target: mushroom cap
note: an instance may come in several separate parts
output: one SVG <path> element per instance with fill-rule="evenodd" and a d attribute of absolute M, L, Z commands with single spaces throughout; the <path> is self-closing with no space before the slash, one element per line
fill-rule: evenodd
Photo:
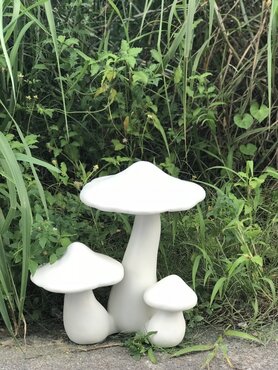
<path fill-rule="evenodd" d="M 175 275 L 171 275 L 164 278 L 146 290 L 144 294 L 144 300 L 146 304 L 153 308 L 162 310 L 171 311 L 180 311 L 189 310 L 197 304 L 197 295 L 179 276 Z"/>
<path fill-rule="evenodd" d="M 178 211 L 187 210 L 193 207 L 205 198 L 205 190 L 199 185 L 192 182 L 178 179 L 167 174 L 151 163 L 144 161 L 140 161 L 135 163 L 123 171 L 115 175 L 105 176 L 95 179 L 85 185 L 80 194 L 81 201 L 87 205 L 105 211 L 141 215 L 160 213 L 170 211 Z"/>
<path fill-rule="evenodd" d="M 82 243 L 78 242 L 75 242 L 69 245 L 64 255 L 53 264 L 47 264 L 39 267 L 31 278 L 33 283 L 49 291 L 57 293 L 75 293 L 94 289 L 99 287 L 112 285 L 117 283 L 122 280 L 124 273 L 123 267 L 121 263 L 108 256 L 95 252 Z"/>

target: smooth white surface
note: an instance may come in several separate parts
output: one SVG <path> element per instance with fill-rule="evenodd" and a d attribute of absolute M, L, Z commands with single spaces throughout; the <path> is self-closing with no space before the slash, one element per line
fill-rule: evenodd
<path fill-rule="evenodd" d="M 163 310 L 172 311 L 180 311 L 189 310 L 197 304 L 197 295 L 179 276 L 175 275 L 171 275 L 164 278 L 155 284 L 145 291 L 144 296 L 144 301 L 150 306 L 154 308 Z"/>
<path fill-rule="evenodd" d="M 82 202 L 89 206 L 105 211 L 140 215 L 160 213 L 168 211 L 178 211 L 187 210 L 193 207 L 205 198 L 205 191 L 201 186 L 192 182 L 181 180 L 173 177 L 167 174 L 151 163 L 144 161 L 140 161 L 135 163 L 123 171 L 115 175 L 101 177 L 93 180 L 84 186 L 80 194 L 80 198 Z"/>
<path fill-rule="evenodd" d="M 150 341 L 154 344 L 163 347 L 170 347 L 178 345 L 182 340 L 184 336 L 186 327 L 182 311 L 187 310 L 193 307 L 197 304 L 197 295 L 181 278 L 176 275 L 170 275 L 156 283 L 145 291 L 144 296 L 144 301 L 155 310 L 150 320 L 146 322 L 145 329 L 146 332 L 154 331 L 158 332 L 150 337 Z"/>
<path fill-rule="evenodd" d="M 123 278 L 124 270 L 121 264 L 110 257 L 94 252 L 85 245 L 76 241 L 70 245 L 61 259 L 52 264 L 48 264 L 39 268 L 31 279 L 35 284 L 49 291 L 59 293 L 65 293 L 63 321 L 66 332 L 70 339 L 76 343 L 81 344 L 92 344 L 103 340 L 114 331 L 114 325 L 113 320 L 106 310 L 95 298 L 92 289 L 117 283 Z"/>
<path fill-rule="evenodd" d="M 183 339 L 185 334 L 186 326 L 182 311 L 176 312 L 162 311 L 158 310 L 146 324 L 145 329 L 146 332 L 156 331 L 157 333 L 149 337 L 150 341 L 154 344 L 161 347 L 172 347 L 178 345 Z"/>
<path fill-rule="evenodd" d="M 110 295 L 108 305 L 108 311 L 114 318 L 116 329 L 120 331 L 130 332 L 139 330 L 143 330 L 146 321 L 150 318 L 151 312 L 150 308 L 144 303 L 143 298 L 144 291 L 156 282 L 156 277 L 157 255 L 159 243 L 161 227 L 160 220 L 160 214 L 145 216 L 136 216 L 130 238 L 122 263 L 124 267 L 125 275 L 122 281 L 118 284 L 113 286 Z"/>
<path fill-rule="evenodd" d="M 91 344 L 103 341 L 112 331 L 112 319 L 105 309 L 96 299 L 92 291 L 71 294 L 66 294 L 64 300 L 64 309 L 63 318 L 65 330 L 70 340 L 78 344 Z"/>
<path fill-rule="evenodd" d="M 81 201 L 87 205 L 105 211 L 132 214 L 136 215 L 133 229 L 123 261 L 125 276 L 123 280 L 112 288 L 108 304 L 108 309 L 115 321 L 115 330 L 122 331 L 134 331 L 141 330 L 150 317 L 150 310 L 144 302 L 143 297 L 144 291 L 156 282 L 156 273 L 157 257 L 160 235 L 160 213 L 168 211 L 178 211 L 190 209 L 205 198 L 205 192 L 203 188 L 195 183 L 178 179 L 168 175 L 150 162 L 140 161 L 135 163 L 125 170 L 115 175 L 101 177 L 93 180 L 84 186 L 80 194 Z"/>
<path fill-rule="evenodd" d="M 47 264 L 41 267 L 39 267 L 31 279 L 35 284 L 49 291 L 59 293 L 74 293 L 94 289 L 99 287 L 112 285 L 118 282 L 123 278 L 124 272 L 123 267 L 121 263 L 107 256 L 93 251 L 84 244 L 79 242 L 75 242 L 69 245 L 63 257 L 52 264 Z"/>

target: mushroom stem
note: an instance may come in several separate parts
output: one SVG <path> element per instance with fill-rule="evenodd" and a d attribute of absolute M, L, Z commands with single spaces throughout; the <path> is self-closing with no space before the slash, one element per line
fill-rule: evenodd
<path fill-rule="evenodd" d="M 183 340 L 185 333 L 186 325 L 182 311 L 176 311 L 174 312 L 162 310 L 157 310 L 152 317 L 146 324 L 145 331 L 150 332 L 154 331 L 158 333 L 151 335 L 149 340 L 155 345 L 162 347 L 172 347 L 177 345 Z"/>
<path fill-rule="evenodd" d="M 155 214 L 151 215 L 136 215 L 131 235 L 122 263 L 124 267 L 124 277 L 121 282 L 113 286 L 111 292 L 108 304 L 108 311 L 113 317 L 116 327 L 120 331 L 125 331 L 129 332 L 133 331 L 142 330 L 146 321 L 150 318 L 151 312 L 150 308 L 144 303 L 143 298 L 144 291 L 157 281 L 156 275 L 157 259 L 161 228 L 160 214 Z"/>
<path fill-rule="evenodd" d="M 65 330 L 70 340 L 78 344 L 93 344 L 104 340 L 113 330 L 113 322 L 111 317 L 106 310 L 96 299 L 93 292 L 90 290 L 84 292 L 65 294 L 64 301 L 64 307 L 63 318 Z"/>

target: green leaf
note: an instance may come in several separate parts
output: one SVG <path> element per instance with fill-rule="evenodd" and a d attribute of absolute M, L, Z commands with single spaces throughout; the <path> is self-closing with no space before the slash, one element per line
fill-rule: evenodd
<path fill-rule="evenodd" d="M 96 97 L 104 93 L 108 90 L 109 87 L 108 84 L 102 84 L 96 91 L 94 97 Z"/>
<path fill-rule="evenodd" d="M 278 172 L 275 168 L 271 167 L 267 167 L 265 171 L 266 174 L 276 179 L 278 179 Z"/>
<path fill-rule="evenodd" d="M 170 155 L 168 143 L 164 128 L 163 127 L 161 124 L 161 123 L 157 116 L 153 113 L 148 112 L 147 115 L 149 120 L 150 119 L 152 121 L 155 127 L 160 133 L 164 141 L 165 145 L 166 148 L 169 155 Z"/>
<path fill-rule="evenodd" d="M 186 86 L 186 92 L 188 96 L 193 97 L 194 97 L 194 92 L 191 88 L 190 86 Z"/>
<path fill-rule="evenodd" d="M 215 348 L 213 344 L 205 344 L 203 345 L 195 345 L 186 347 L 179 350 L 171 355 L 171 357 L 177 357 L 190 353 L 196 352 L 209 351 Z"/>
<path fill-rule="evenodd" d="M 202 256 L 203 255 L 197 255 L 195 259 L 194 260 L 194 261 L 192 269 L 192 277 L 193 289 L 197 288 L 196 287 L 196 276 L 199 266 Z"/>
<path fill-rule="evenodd" d="M 249 143 L 245 145 L 240 145 L 240 149 L 239 147 L 241 153 L 247 155 L 252 155 L 252 156 L 256 153 L 257 149 L 256 145 Z"/>
<path fill-rule="evenodd" d="M 57 38 L 58 42 L 63 43 L 65 42 L 66 37 L 63 35 L 59 35 Z"/>
<path fill-rule="evenodd" d="M 51 254 L 49 259 L 49 263 L 52 264 L 56 262 L 58 260 L 56 254 Z"/>
<path fill-rule="evenodd" d="M 22 161 L 30 163 L 41 166 L 47 169 L 52 172 L 59 173 L 61 172 L 58 168 L 46 162 L 33 157 L 22 153 L 16 153 L 15 156 L 18 161 Z"/>
<path fill-rule="evenodd" d="M 233 273 L 236 269 L 236 268 L 242 264 L 244 264 L 249 260 L 247 255 L 242 255 L 236 259 L 231 266 L 228 273 L 230 278 L 233 274 Z"/>
<path fill-rule="evenodd" d="M 141 53 L 142 49 L 143 48 L 133 47 L 128 50 L 128 54 L 131 56 L 136 57 Z"/>
<path fill-rule="evenodd" d="M 68 237 L 64 237 L 60 239 L 60 242 L 62 246 L 62 247 L 66 248 L 64 247 L 68 247 L 71 242 L 71 241 Z"/>
<path fill-rule="evenodd" d="M 128 55 L 125 57 L 125 59 L 126 63 L 132 68 L 134 68 L 136 63 L 136 58 L 132 56 Z"/>
<path fill-rule="evenodd" d="M 43 249 L 45 246 L 48 240 L 47 239 L 45 236 L 41 236 L 38 241 L 41 248 Z"/>
<path fill-rule="evenodd" d="M 157 63 L 162 63 L 162 57 L 160 52 L 155 49 L 152 49 L 151 51 L 151 55 L 155 61 L 159 62 Z"/>
<path fill-rule="evenodd" d="M 269 286 L 272 294 L 272 298 L 273 302 L 272 304 L 276 304 L 276 286 L 272 280 L 268 278 L 264 277 L 261 279 L 266 282 Z"/>
<path fill-rule="evenodd" d="M 247 333 L 234 330 L 228 330 L 224 332 L 225 337 L 226 336 L 229 336 L 238 338 L 246 340 L 254 341 L 261 344 L 263 343 L 256 337 L 252 335 L 248 334 Z"/>
<path fill-rule="evenodd" d="M 129 45 L 127 41 L 126 40 L 122 40 L 121 43 L 121 52 L 127 52 L 129 48 Z"/>
<path fill-rule="evenodd" d="M 96 63 L 91 63 L 90 66 L 90 74 L 92 77 L 98 73 L 100 69 L 100 66 Z"/>
<path fill-rule="evenodd" d="M 263 265 L 263 260 L 261 256 L 257 255 L 256 255 L 252 257 L 251 260 L 253 262 L 256 264 L 258 264 L 261 268 Z"/>
<path fill-rule="evenodd" d="M 111 140 L 111 141 L 114 146 L 114 149 L 115 151 L 119 151 L 125 148 L 125 145 L 121 143 L 118 139 L 115 139 Z"/>
<path fill-rule="evenodd" d="M 53 116 L 54 109 L 48 108 L 43 107 L 41 104 L 36 104 L 37 110 L 38 113 L 42 115 L 48 116 L 48 117 L 52 118 Z"/>
<path fill-rule="evenodd" d="M 224 284 L 227 279 L 226 277 L 221 277 L 216 283 L 212 292 L 210 301 L 210 305 L 212 305 L 213 302 L 218 292 L 219 292 L 221 296 L 221 294 L 223 287 Z"/>
<path fill-rule="evenodd" d="M 257 178 L 259 177 L 254 177 L 252 178 L 251 178 L 249 182 L 249 186 L 253 189 L 259 188 L 265 181 L 265 178 L 261 177 Z"/>
<path fill-rule="evenodd" d="M 180 65 L 179 64 L 175 71 L 174 76 L 174 83 L 177 84 L 182 80 L 182 74 L 183 76 L 182 70 Z"/>
<path fill-rule="evenodd" d="M 257 102 L 253 102 L 255 103 L 252 103 L 250 108 L 250 112 L 255 119 L 261 123 L 262 121 L 268 117 L 269 113 L 269 109 L 266 105 L 262 104 L 259 108 L 259 104 Z"/>
<path fill-rule="evenodd" d="M 157 359 L 152 348 L 149 348 L 147 354 L 149 359 L 153 364 L 157 364 Z"/>
<path fill-rule="evenodd" d="M 242 115 L 238 114 L 237 113 L 234 117 L 234 122 L 237 126 L 241 128 L 246 129 L 250 128 L 253 123 L 253 118 L 250 114 L 246 113 Z"/>
<path fill-rule="evenodd" d="M 33 69 L 42 70 L 48 70 L 48 68 L 45 64 L 39 63 L 35 65 L 34 64 Z"/>
<path fill-rule="evenodd" d="M 148 76 L 145 72 L 141 71 L 137 71 L 135 72 L 134 72 L 132 77 L 133 81 L 133 83 L 141 82 L 146 85 L 148 82 Z"/>
<path fill-rule="evenodd" d="M 32 275 L 34 275 L 38 267 L 38 263 L 35 261 L 30 259 L 29 262 L 28 266 L 29 270 L 30 271 Z"/>

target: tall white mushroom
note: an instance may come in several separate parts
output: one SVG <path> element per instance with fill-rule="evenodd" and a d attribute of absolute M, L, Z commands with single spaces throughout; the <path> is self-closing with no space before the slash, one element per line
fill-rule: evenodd
<path fill-rule="evenodd" d="M 178 345 L 182 340 L 184 336 L 186 328 L 186 324 L 183 315 L 183 311 L 193 308 L 197 303 L 197 295 L 178 275 L 170 275 L 161 280 L 146 290 L 144 294 L 144 300 L 146 304 L 154 309 L 152 317 L 146 324 L 145 328 L 146 332 L 158 332 L 150 337 L 150 341 L 154 344 L 161 347 L 172 347 Z"/>
<path fill-rule="evenodd" d="M 81 201 L 87 205 L 105 211 L 132 214 L 136 216 L 130 239 L 122 263 L 124 267 L 125 275 L 123 280 L 112 288 L 108 305 L 108 310 L 115 320 L 116 328 L 120 331 L 135 331 L 144 329 L 144 323 L 150 318 L 150 310 L 143 300 L 143 294 L 145 290 L 156 282 L 157 256 L 161 230 L 160 213 L 170 211 L 180 211 L 190 209 L 205 198 L 205 192 L 203 188 L 195 183 L 181 180 L 170 176 L 151 163 L 144 161 L 139 161 L 123 171 L 115 175 L 101 177 L 93 180 L 84 186 L 80 195 Z"/>
<path fill-rule="evenodd" d="M 124 274 L 123 267 L 120 263 L 110 257 L 94 252 L 85 245 L 78 242 L 74 242 L 69 246 L 61 259 L 52 264 L 47 264 L 39 267 L 31 279 L 33 283 L 49 291 L 57 293 L 65 293 L 63 318 L 65 330 L 69 338 L 74 342 L 80 344 L 91 344 L 103 341 L 110 334 L 114 331 L 114 326 L 113 319 L 103 306 L 97 301 L 92 290 L 100 287 L 112 285 L 122 280 Z"/>

